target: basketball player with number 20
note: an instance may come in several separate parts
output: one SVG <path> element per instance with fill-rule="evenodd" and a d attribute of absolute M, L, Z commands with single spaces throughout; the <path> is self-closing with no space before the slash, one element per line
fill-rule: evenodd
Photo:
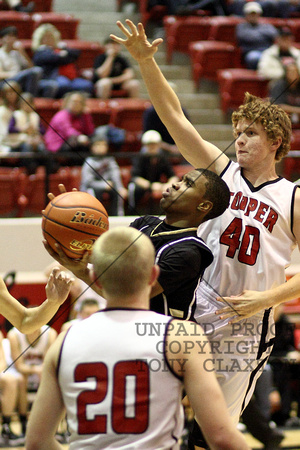
<path fill-rule="evenodd" d="M 202 138 L 184 115 L 178 99 L 157 65 L 154 56 L 163 39 L 157 39 L 151 44 L 147 39 L 142 24 L 134 25 L 130 20 L 126 20 L 127 27 L 120 22 L 116 22 L 126 38 L 110 35 L 113 40 L 124 45 L 138 63 L 153 105 L 184 157 L 195 167 L 206 167 L 221 176 L 228 185 L 231 192 L 230 207 L 219 217 L 200 225 L 198 234 L 214 253 L 214 261 L 207 269 L 198 289 L 195 317 L 200 324 L 211 326 L 210 340 L 215 342 L 213 346 L 215 367 L 231 415 L 236 423 L 243 409 L 247 404 L 253 392 L 256 381 L 268 358 L 274 338 L 273 315 L 271 307 L 299 296 L 300 292 L 299 273 L 285 283 L 285 267 L 290 263 L 292 250 L 300 239 L 300 192 L 294 184 L 276 174 L 276 163 L 290 151 L 291 123 L 286 113 L 278 106 L 246 93 L 244 103 L 232 116 L 237 163 L 232 161 L 216 146 Z M 196 426 L 190 443 L 202 448 L 206 446 Z"/>
<path fill-rule="evenodd" d="M 192 405 L 212 450 L 249 450 L 244 437 L 236 429 L 229 416 L 224 399 L 214 373 L 205 369 L 206 360 L 209 356 L 209 343 L 201 327 L 193 322 L 178 320 L 149 310 L 150 292 L 159 272 L 159 266 L 155 264 L 155 249 L 148 236 L 131 227 L 117 227 L 104 233 L 93 246 L 91 259 L 95 282 L 100 284 L 107 302 L 107 309 L 99 311 L 69 328 L 66 335 L 61 334 L 48 352 L 44 364 L 41 384 L 30 415 L 26 441 L 26 450 L 41 449 L 50 450 L 62 448 L 55 439 L 55 432 L 65 405 L 70 435 L 70 450 L 95 449 L 179 449 L 184 422 L 183 409 L 181 403 L 183 384 L 191 400 Z M 202 353 L 198 352 L 199 344 L 205 349 Z"/>

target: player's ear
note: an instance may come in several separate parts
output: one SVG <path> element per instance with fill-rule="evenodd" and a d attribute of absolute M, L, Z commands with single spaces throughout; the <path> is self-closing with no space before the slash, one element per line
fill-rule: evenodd
<path fill-rule="evenodd" d="M 150 280 L 150 284 L 153 286 L 156 282 L 158 278 L 160 270 L 159 266 L 156 264 L 154 264 L 152 268 L 151 276 Z"/>
<path fill-rule="evenodd" d="M 100 282 L 100 281 L 99 277 L 97 277 L 94 271 L 94 269 L 92 269 L 89 274 L 91 281 L 96 284 L 98 288 L 102 289 L 103 286 L 102 285 Z"/>
<path fill-rule="evenodd" d="M 206 214 L 210 211 L 211 211 L 212 207 L 213 207 L 213 203 L 211 201 L 207 200 L 203 200 L 197 207 L 197 211 L 198 210 Z"/>

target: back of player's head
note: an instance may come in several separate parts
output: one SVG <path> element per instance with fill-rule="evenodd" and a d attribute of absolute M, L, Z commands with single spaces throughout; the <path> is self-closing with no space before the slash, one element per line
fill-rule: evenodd
<path fill-rule="evenodd" d="M 244 102 L 232 115 L 232 124 L 235 129 L 239 121 L 246 120 L 252 123 L 261 123 L 270 141 L 275 141 L 280 137 L 283 141 L 277 150 L 274 160 L 279 161 L 289 152 L 292 129 L 291 126 L 291 121 L 288 115 L 279 105 L 271 103 L 270 101 L 262 99 L 246 92 Z"/>
<path fill-rule="evenodd" d="M 213 205 L 211 210 L 205 217 L 204 221 L 210 220 L 219 216 L 228 208 L 229 204 L 230 196 L 230 192 L 228 187 L 225 181 L 219 176 L 215 173 L 207 169 L 195 169 L 201 174 L 198 176 L 204 176 L 206 180 L 205 185 L 206 190 L 205 195 L 205 199 L 211 201 Z"/>
<path fill-rule="evenodd" d="M 154 264 L 155 253 L 153 245 L 148 237 L 136 229 L 129 227 L 116 227 L 106 232 L 98 238 L 93 247 L 92 256 L 92 260 L 95 275 L 98 281 L 102 286 L 106 293 L 113 297 L 127 297 L 142 291 L 149 282 Z"/>

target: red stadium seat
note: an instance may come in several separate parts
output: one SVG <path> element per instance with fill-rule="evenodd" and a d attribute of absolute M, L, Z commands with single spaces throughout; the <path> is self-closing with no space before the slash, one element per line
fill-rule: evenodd
<path fill-rule="evenodd" d="M 215 16 L 210 18 L 210 25 L 211 25 L 208 39 L 211 40 L 218 41 L 229 42 L 237 46 L 236 35 L 235 29 L 238 24 L 244 21 L 244 18 L 236 16 Z"/>
<path fill-rule="evenodd" d="M 300 130 L 293 130 L 292 134 L 291 145 L 291 150 L 287 156 L 283 160 L 283 168 L 282 170 L 283 176 L 289 180 L 295 180 L 299 178 L 300 162 Z"/>
<path fill-rule="evenodd" d="M 77 66 L 79 70 L 85 69 L 92 68 L 94 63 L 94 59 L 100 54 L 104 52 L 104 47 L 100 43 L 92 41 L 88 41 L 77 39 L 62 39 L 68 48 L 81 50 L 81 53 L 79 57 L 76 62 L 76 66 Z M 32 40 L 30 39 L 20 39 L 23 46 L 31 58 L 33 56 L 32 49 L 31 50 Z"/>
<path fill-rule="evenodd" d="M 44 167 L 39 167 L 35 174 L 29 176 L 26 191 L 27 202 L 26 209 L 26 213 L 40 213 L 44 209 L 48 202 L 46 198 L 46 176 Z M 65 185 L 67 191 L 71 191 L 73 187 L 74 178 L 72 175 L 71 169 L 67 167 L 64 167 L 59 169 L 57 173 L 51 174 L 49 176 L 49 187 L 48 192 L 51 192 L 55 195 L 59 195 L 59 190 L 57 185 L 61 183 Z"/>
<path fill-rule="evenodd" d="M 41 118 L 43 122 L 43 124 L 46 128 L 48 126 L 52 118 L 60 109 L 62 105 L 62 100 L 58 100 L 50 98 L 43 98 L 37 97 L 34 101 L 34 108 Z"/>
<path fill-rule="evenodd" d="M 80 20 L 76 18 L 69 14 L 50 12 L 40 12 L 32 15 L 33 26 L 33 30 L 40 26 L 41 24 L 48 23 L 52 24 L 60 31 L 62 39 L 77 39 L 77 32 Z"/>
<path fill-rule="evenodd" d="M 1 11 L 0 18 L 0 29 L 4 28 L 8 26 L 16 26 L 18 33 L 18 38 L 23 39 L 30 39 L 33 31 L 33 26 L 32 19 L 30 15 L 26 13 L 10 10 L 8 11 Z"/>
<path fill-rule="evenodd" d="M 142 121 L 142 117 L 145 110 L 152 105 L 150 101 L 142 99 L 135 99 L 132 98 L 128 99 L 117 99 L 108 101 L 111 108 L 111 124 L 124 129 L 131 132 L 141 132 L 143 128 Z"/>
<path fill-rule="evenodd" d="M 143 128 L 142 120 L 144 111 L 151 105 L 150 101 L 141 99 L 132 99 L 134 98 L 127 99 L 118 99 L 110 100 L 109 104 L 111 108 L 111 118 L 110 123 L 115 126 L 126 130 L 126 140 L 122 147 L 122 151 L 130 151 L 132 152 L 140 150 L 140 139 Z"/>
<path fill-rule="evenodd" d="M 257 72 L 247 69 L 234 68 L 230 69 L 220 70 L 218 73 L 218 81 L 221 100 L 221 108 L 224 114 L 226 114 L 231 111 L 237 109 L 239 105 L 243 103 L 245 92 L 248 92 L 259 97 L 265 98 L 268 94 L 268 80 L 265 79 L 259 76 Z"/>
<path fill-rule="evenodd" d="M 52 11 L 53 1 L 54 0 L 35 0 L 34 3 L 35 3 L 34 12 L 48 12 Z M 22 4 L 25 6 L 33 0 L 22 0 Z"/>
<path fill-rule="evenodd" d="M 217 41 L 197 41 L 189 44 L 189 49 L 192 66 L 192 75 L 196 89 L 198 89 L 201 78 L 206 78 L 215 81 L 217 80 L 217 71 L 221 69 L 236 67 L 237 63 L 237 48 L 230 43 Z"/>
<path fill-rule="evenodd" d="M 191 42 L 208 39 L 210 27 L 210 22 L 208 17 L 198 17 L 194 16 L 186 17 L 166 16 L 164 19 L 164 26 L 166 38 L 167 52 L 167 62 L 171 63 L 173 54 L 175 51 L 185 53 L 189 53 L 189 45 Z"/>
<path fill-rule="evenodd" d="M 87 107 L 88 111 L 92 114 L 95 126 L 99 126 L 106 125 L 110 122 L 111 115 L 111 111 L 110 100 L 104 100 L 93 98 L 88 98 L 86 102 Z"/>
<path fill-rule="evenodd" d="M 25 196 L 25 192 L 27 180 L 27 176 L 21 169 L 17 168 L 6 168 L 0 167 L 0 214 L 5 215 L 9 214 L 9 216 L 19 217 L 23 217 L 27 200 Z"/>
<path fill-rule="evenodd" d="M 300 18 L 296 18 L 292 19 L 288 19 L 287 24 L 288 26 L 291 30 L 294 36 L 295 40 L 295 42 L 300 42 Z"/>

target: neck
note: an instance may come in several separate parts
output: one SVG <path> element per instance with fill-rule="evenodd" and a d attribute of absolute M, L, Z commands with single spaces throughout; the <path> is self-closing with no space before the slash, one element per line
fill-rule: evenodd
<path fill-rule="evenodd" d="M 149 310 L 150 304 L 149 300 L 150 298 L 150 289 L 146 289 L 148 290 L 137 294 L 125 297 L 121 295 L 113 296 L 106 295 L 103 290 L 103 296 L 107 301 L 107 308 L 125 308 L 140 309 L 144 309 Z"/>
<path fill-rule="evenodd" d="M 255 187 L 259 186 L 264 183 L 270 181 L 274 180 L 278 178 L 278 176 L 275 169 L 275 164 L 272 168 L 270 166 L 268 170 L 264 170 L 262 171 L 259 167 L 250 170 L 246 168 L 243 168 L 243 176 Z"/>
<path fill-rule="evenodd" d="M 180 228 L 191 228 L 196 227 L 196 228 L 201 224 L 203 220 L 202 215 L 200 219 L 200 215 L 196 217 L 192 216 L 187 216 L 185 217 L 181 216 L 177 216 L 166 214 L 165 223 L 172 226 Z"/>

